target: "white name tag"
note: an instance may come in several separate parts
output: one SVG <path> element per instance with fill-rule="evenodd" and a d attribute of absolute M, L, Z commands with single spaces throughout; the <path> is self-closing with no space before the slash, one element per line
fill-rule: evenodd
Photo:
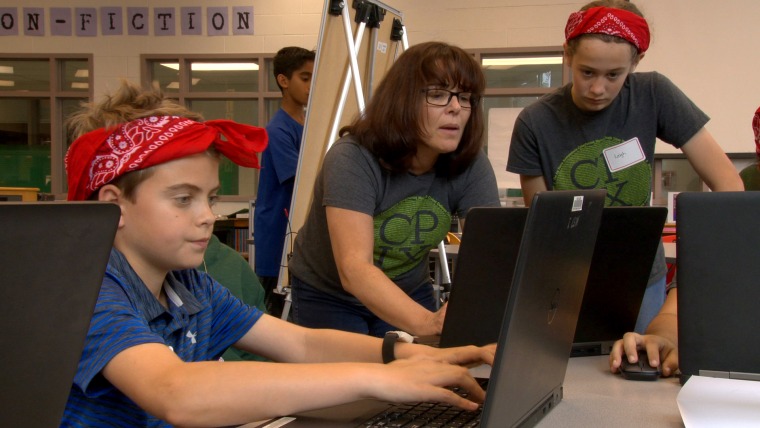
<path fill-rule="evenodd" d="M 610 172 L 616 172 L 632 166 L 646 160 L 646 158 L 638 138 L 634 137 L 634 138 L 612 147 L 605 149 L 603 152 L 606 162 Z"/>

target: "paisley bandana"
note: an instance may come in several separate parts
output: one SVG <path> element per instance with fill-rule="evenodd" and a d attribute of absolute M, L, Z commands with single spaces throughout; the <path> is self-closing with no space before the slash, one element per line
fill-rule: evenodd
<path fill-rule="evenodd" d="M 583 11 L 574 12 L 569 16 L 565 31 L 566 42 L 584 34 L 605 34 L 622 38 L 632 44 L 638 49 L 639 53 L 643 53 L 648 49 L 650 41 L 650 34 L 648 25 L 645 19 L 631 12 L 616 8 L 602 7 L 596 7 Z"/>
<path fill-rule="evenodd" d="M 65 162 L 68 179 L 68 200 L 86 200 L 99 188 L 126 173 L 206 151 L 211 146 L 237 164 L 246 167 L 259 168 L 257 154 L 267 147 L 267 135 L 264 129 L 227 120 L 212 120 L 201 123 L 186 118 L 174 116 L 153 116 L 135 120 L 110 129 L 101 128 L 83 135 L 73 142 L 66 155 Z"/>
<path fill-rule="evenodd" d="M 758 159 L 760 159 L 760 106 L 756 111 L 752 121 L 752 126 L 755 138 L 756 152 Z"/>

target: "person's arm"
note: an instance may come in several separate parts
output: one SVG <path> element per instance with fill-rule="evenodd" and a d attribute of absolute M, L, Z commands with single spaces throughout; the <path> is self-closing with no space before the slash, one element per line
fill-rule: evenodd
<path fill-rule="evenodd" d="M 677 287 L 669 291 L 663 305 L 659 312 L 651 321 L 644 335 L 631 332 L 624 335 L 623 339 L 619 340 L 613 345 L 609 358 L 611 371 L 616 373 L 621 364 L 621 359 L 624 353 L 630 362 L 637 362 L 637 349 L 645 349 L 651 366 L 661 366 L 663 376 L 671 376 L 678 368 L 678 343 L 677 320 Z"/>
<path fill-rule="evenodd" d="M 743 191 L 744 187 L 743 183 L 736 169 L 724 152 L 706 128 L 703 128 L 686 143 L 681 148 L 692 166 L 700 177 L 712 191 Z"/>
<path fill-rule="evenodd" d="M 373 244 L 374 240 L 373 221 L 371 216 L 360 212 L 328 206 L 326 212 L 328 226 L 332 249 L 342 284 L 345 290 L 353 295 L 378 317 L 392 325 L 414 335 L 433 335 L 441 333 L 445 311 L 431 312 L 413 300 L 387 277 L 383 271 L 373 264 Z"/>
<path fill-rule="evenodd" d="M 311 330 L 264 315 L 238 343 L 244 349 L 266 355 L 271 358 L 297 362 L 322 361 L 340 361 L 326 364 L 289 364 L 254 362 L 182 362 L 166 345 L 153 343 L 134 346 L 119 353 L 106 365 L 102 373 L 108 381 L 148 412 L 174 425 L 211 426 L 235 425 L 339 404 L 365 398 L 374 398 L 400 402 L 426 400 L 443 402 L 473 410 L 485 395 L 465 367 L 453 363 L 493 362 L 493 347 L 471 347 L 442 350 L 410 344 L 396 345 L 396 355 L 402 359 L 387 365 L 375 363 L 381 360 L 381 339 L 332 330 Z M 472 401 L 463 399 L 443 386 L 464 386 L 471 394 Z M 348 360 L 368 361 L 364 363 L 339 362 Z"/>
<path fill-rule="evenodd" d="M 520 180 L 525 206 L 528 207 L 531 205 L 534 195 L 538 192 L 547 190 L 546 183 L 543 176 L 534 176 L 520 175 Z"/>

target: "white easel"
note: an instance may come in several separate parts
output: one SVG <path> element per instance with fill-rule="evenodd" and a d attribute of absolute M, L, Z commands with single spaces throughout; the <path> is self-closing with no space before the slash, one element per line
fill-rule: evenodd
<path fill-rule="evenodd" d="M 354 0 L 349 8 L 346 1 L 327 0 L 324 7 L 310 95 L 289 216 L 289 232 L 285 240 L 276 292 L 286 296 L 281 319 L 287 319 L 291 304 L 288 265 L 292 241 L 290 234 L 298 231 L 305 221 L 312 199 L 314 184 L 325 153 L 336 139 L 340 128 L 352 121 L 355 116 L 364 110 L 366 100 L 400 53 L 408 48 L 408 42 L 401 12 L 376 0 Z M 442 242 L 439 248 L 444 259 L 447 259 Z M 364 37 L 367 27 L 371 31 L 368 39 Z M 448 265 L 444 263 L 446 267 L 445 276 L 448 279 Z M 336 79 L 336 75 L 343 75 L 343 80 Z M 349 97 L 352 91 L 355 97 Z"/>

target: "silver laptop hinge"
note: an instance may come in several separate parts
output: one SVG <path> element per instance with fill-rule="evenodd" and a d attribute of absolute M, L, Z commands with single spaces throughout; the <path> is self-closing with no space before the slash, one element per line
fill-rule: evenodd
<path fill-rule="evenodd" d="M 718 378 L 735 379 L 741 380 L 760 381 L 760 373 L 734 372 L 719 371 L 709 370 L 700 370 L 699 373 L 700 376 L 705 376 Z"/>

